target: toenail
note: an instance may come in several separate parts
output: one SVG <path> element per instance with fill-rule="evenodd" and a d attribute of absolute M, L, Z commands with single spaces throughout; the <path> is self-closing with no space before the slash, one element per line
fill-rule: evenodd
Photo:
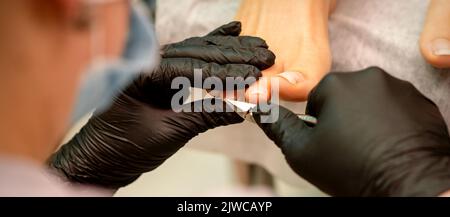
<path fill-rule="evenodd" d="M 439 38 L 432 41 L 431 44 L 430 48 L 434 55 L 439 56 L 445 56 L 450 55 L 450 41 L 447 39 L 443 38 Z"/>
<path fill-rule="evenodd" d="M 281 77 L 285 79 L 290 83 L 294 85 L 300 82 L 305 80 L 303 75 L 300 72 L 288 71 L 277 75 L 277 76 Z"/>

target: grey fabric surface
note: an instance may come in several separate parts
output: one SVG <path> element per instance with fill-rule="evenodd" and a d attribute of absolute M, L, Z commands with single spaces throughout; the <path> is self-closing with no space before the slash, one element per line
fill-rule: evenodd
<path fill-rule="evenodd" d="M 410 81 L 423 93 L 437 103 L 447 123 L 450 124 L 450 70 L 436 70 L 425 62 L 419 51 L 418 42 L 424 21 L 428 0 L 338 0 L 338 5 L 330 20 L 330 39 L 333 56 L 333 62 L 332 71 L 350 71 L 362 69 L 371 66 L 378 66 L 384 69 L 396 77 Z M 302 189 L 302 195 L 322 195 L 319 191 L 293 173 L 286 163 L 278 148 L 255 126 L 249 123 L 221 128 L 204 133 L 190 142 L 189 147 L 223 153 L 231 157 L 262 165 L 279 178 Z M 181 40 L 187 37 L 202 35 L 220 25 L 233 20 L 240 1 L 218 0 L 158 0 L 157 8 L 156 28 L 162 44 Z M 305 103 L 283 103 L 297 112 L 304 112 Z"/>

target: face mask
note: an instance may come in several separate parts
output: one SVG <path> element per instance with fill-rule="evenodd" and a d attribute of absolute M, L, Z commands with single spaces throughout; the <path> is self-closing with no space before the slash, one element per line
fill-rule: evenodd
<path fill-rule="evenodd" d="M 130 23 L 128 36 L 125 48 L 122 56 L 115 60 L 105 60 L 101 55 L 97 55 L 88 69 L 81 81 L 79 93 L 71 119 L 71 124 L 75 123 L 83 117 L 91 112 L 95 109 L 101 112 L 110 106 L 120 91 L 133 81 L 138 74 L 145 71 L 149 71 L 157 64 L 159 56 L 157 50 L 159 46 L 157 43 L 149 18 L 135 6 L 131 6 Z M 96 47 L 103 42 L 99 36 L 100 32 L 92 30 L 93 34 L 93 53 L 96 53 Z"/>

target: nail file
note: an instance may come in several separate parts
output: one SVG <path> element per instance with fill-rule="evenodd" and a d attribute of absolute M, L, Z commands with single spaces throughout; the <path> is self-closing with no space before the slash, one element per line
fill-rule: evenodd
<path fill-rule="evenodd" d="M 229 99 L 225 99 L 225 102 L 238 109 L 236 111 L 241 117 L 250 122 L 256 123 L 252 115 L 252 111 L 250 111 L 258 105 L 250 103 L 239 101 L 237 101 Z M 309 115 L 303 114 L 297 114 L 298 118 L 302 120 L 311 124 L 316 125 L 318 120 L 314 117 Z"/>

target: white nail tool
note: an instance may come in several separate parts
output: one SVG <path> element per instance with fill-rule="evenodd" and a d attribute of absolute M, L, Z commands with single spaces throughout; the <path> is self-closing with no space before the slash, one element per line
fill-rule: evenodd
<path fill-rule="evenodd" d="M 258 104 L 246 103 L 248 102 L 237 101 L 229 99 L 224 99 L 225 102 L 231 105 L 237 109 L 237 113 L 243 118 L 248 121 L 255 123 L 255 121 L 252 115 L 252 109 L 256 107 L 257 105 Z M 316 125 L 318 120 L 314 117 L 309 115 L 303 114 L 297 114 L 298 118 L 302 120 L 311 124 Z"/>

